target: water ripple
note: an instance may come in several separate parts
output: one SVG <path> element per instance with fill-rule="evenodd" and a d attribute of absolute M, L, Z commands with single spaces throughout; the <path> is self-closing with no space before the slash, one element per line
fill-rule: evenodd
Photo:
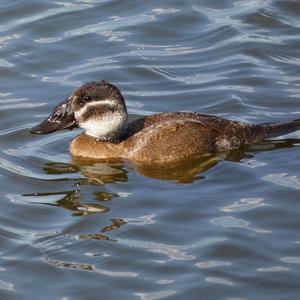
<path fill-rule="evenodd" d="M 257 208 L 265 206 L 267 206 L 267 204 L 265 203 L 263 198 L 243 198 L 238 201 L 235 202 L 231 205 L 221 208 L 222 211 L 227 212 L 233 212 L 248 211 Z"/>
<path fill-rule="evenodd" d="M 256 232 L 257 233 L 264 234 L 268 234 L 272 232 L 272 231 L 264 229 L 258 228 L 257 228 L 250 226 L 250 223 L 242 219 L 237 218 L 230 216 L 226 216 L 222 217 L 219 217 L 211 219 L 210 221 L 212 224 L 221 226 L 227 228 L 241 228 Z"/>
<path fill-rule="evenodd" d="M 124 239 L 118 239 L 119 243 L 127 245 L 131 247 L 143 248 L 144 249 L 156 253 L 163 254 L 169 257 L 170 260 L 191 260 L 195 259 L 195 256 L 186 254 L 186 247 L 183 246 L 171 245 L 161 243 L 157 243 L 146 241 L 141 241 L 130 239 L 132 240 Z"/>
<path fill-rule="evenodd" d="M 279 259 L 283 262 L 291 264 L 300 264 L 300 257 L 298 256 L 292 257 L 292 256 L 290 257 L 282 257 Z"/>
<path fill-rule="evenodd" d="M 286 173 L 280 173 L 276 174 L 270 174 L 263 177 L 263 180 L 274 183 L 277 185 L 283 186 L 285 187 L 292 188 L 298 190 L 300 189 L 300 181 L 298 177 L 299 176 L 290 176 Z"/>
<path fill-rule="evenodd" d="M 285 267 L 279 266 L 274 266 L 272 267 L 257 268 L 258 273 L 259 272 L 272 272 L 270 273 L 277 272 L 285 272 L 289 271 L 289 269 Z"/>
<path fill-rule="evenodd" d="M 207 261 L 203 262 L 199 262 L 195 264 L 198 267 L 202 269 L 209 269 L 219 267 L 223 267 L 230 266 L 231 264 L 230 262 L 220 261 Z"/>
<path fill-rule="evenodd" d="M 206 281 L 210 283 L 220 284 L 225 285 L 233 285 L 235 284 L 231 281 L 224 278 L 218 277 L 206 277 Z"/>
<path fill-rule="evenodd" d="M 142 293 L 135 293 L 135 295 L 139 297 L 142 300 L 154 300 L 163 299 L 165 298 L 176 294 L 176 291 L 172 290 L 167 290 L 165 291 L 158 292 Z"/>

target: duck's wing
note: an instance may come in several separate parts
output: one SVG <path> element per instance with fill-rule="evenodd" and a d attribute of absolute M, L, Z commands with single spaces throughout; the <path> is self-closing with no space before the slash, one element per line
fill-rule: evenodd
<path fill-rule="evenodd" d="M 264 133 L 262 129 L 256 126 L 228 120 L 212 116 L 184 113 L 185 115 L 179 114 L 173 115 L 168 114 L 147 117 L 135 124 L 134 129 L 140 126 L 138 130 L 128 138 L 128 142 L 135 145 L 131 153 L 132 159 L 139 160 L 164 161 L 180 159 L 197 154 L 212 153 L 224 151 L 237 148 L 245 144 L 251 144 L 261 139 Z"/>

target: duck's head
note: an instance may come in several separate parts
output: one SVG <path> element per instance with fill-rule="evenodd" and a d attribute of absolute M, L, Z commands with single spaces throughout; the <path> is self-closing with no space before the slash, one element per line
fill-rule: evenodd
<path fill-rule="evenodd" d="M 45 134 L 64 129 L 72 129 L 78 126 L 84 129 L 86 134 L 101 140 L 112 140 L 117 137 L 121 130 L 125 125 L 127 121 L 127 112 L 124 98 L 116 86 L 106 81 L 99 82 L 89 82 L 76 89 L 67 99 L 54 108 L 53 112 L 42 122 L 36 126 L 30 129 L 30 133 Z"/>

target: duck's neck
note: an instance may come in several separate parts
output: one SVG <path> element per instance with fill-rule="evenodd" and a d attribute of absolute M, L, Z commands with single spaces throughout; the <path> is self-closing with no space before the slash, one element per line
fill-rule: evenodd
<path fill-rule="evenodd" d="M 113 114 L 109 114 L 101 116 L 94 118 L 90 118 L 79 126 L 85 129 L 86 134 L 98 140 L 108 142 L 118 143 L 120 140 L 120 138 L 124 131 L 126 127 L 127 121 L 127 113 L 121 112 L 114 112 Z"/>

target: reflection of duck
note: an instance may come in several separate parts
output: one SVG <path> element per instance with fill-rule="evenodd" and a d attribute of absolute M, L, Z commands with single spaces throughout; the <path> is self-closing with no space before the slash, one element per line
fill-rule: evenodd
<path fill-rule="evenodd" d="M 85 133 L 78 136 L 71 143 L 70 150 L 72 155 L 77 156 L 99 159 L 122 158 L 145 163 L 178 161 L 196 155 L 207 153 L 215 153 L 238 148 L 242 146 L 255 143 L 263 139 L 282 135 L 300 129 L 300 120 L 283 123 L 273 123 L 253 125 L 225 119 L 215 116 L 198 113 L 178 112 L 154 114 L 127 123 L 127 112 L 124 99 L 117 87 L 105 81 L 100 82 L 89 82 L 78 88 L 66 100 L 56 107 L 50 116 L 40 124 L 31 129 L 31 133 L 49 133 L 54 131 L 78 126 L 85 129 Z"/>
<path fill-rule="evenodd" d="M 54 192 L 23 194 L 23 196 L 36 197 L 46 197 L 44 198 L 62 195 L 62 198 L 53 203 L 52 201 L 46 202 L 40 202 L 34 201 L 33 203 L 43 204 L 46 205 L 62 207 L 68 210 L 72 211 L 72 216 L 82 216 L 97 213 L 105 213 L 109 211 L 108 207 L 95 203 L 85 204 L 81 204 L 78 194 L 78 190 L 74 190 L 70 191 Z"/>
<path fill-rule="evenodd" d="M 220 156 L 220 157 L 213 154 L 208 154 L 200 157 L 195 157 L 195 158 L 177 162 L 171 162 L 167 164 L 156 164 L 152 165 L 148 164 L 138 163 L 134 164 L 135 171 L 140 175 L 152 178 L 168 180 L 175 180 L 182 183 L 189 183 L 204 177 L 198 174 L 205 171 L 217 164 L 219 160 L 225 158 Z M 123 181 L 127 181 L 128 179 L 126 168 L 129 166 L 124 165 L 124 162 L 120 161 L 109 162 L 100 160 L 96 161 L 79 158 L 73 158 L 72 163 L 77 166 L 80 173 L 86 177 L 92 183 L 104 184 L 112 182 Z"/>

